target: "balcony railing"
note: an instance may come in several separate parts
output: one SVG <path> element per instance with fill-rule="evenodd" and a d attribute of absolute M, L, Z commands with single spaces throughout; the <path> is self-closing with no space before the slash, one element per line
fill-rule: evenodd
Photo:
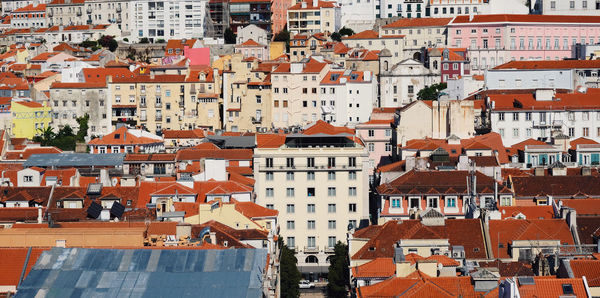
<path fill-rule="evenodd" d="M 319 252 L 319 247 L 317 246 L 305 246 L 304 248 L 304 252 L 307 253 L 307 252 L 310 253 L 315 253 Z"/>
<path fill-rule="evenodd" d="M 159 108 L 162 107 L 162 102 L 156 102 L 155 105 L 155 107 Z"/>
<path fill-rule="evenodd" d="M 252 123 L 255 124 L 260 124 L 262 121 L 263 117 L 252 117 Z"/>
<path fill-rule="evenodd" d="M 335 247 L 325 247 L 324 251 L 326 252 L 324 253 L 334 253 L 335 249 Z"/>
<path fill-rule="evenodd" d="M 140 102 L 140 107 L 144 108 L 148 107 L 147 106 L 146 102 Z"/>
<path fill-rule="evenodd" d="M 162 116 L 161 115 L 157 115 L 156 117 L 155 115 L 155 120 L 158 121 L 162 121 Z"/>
<path fill-rule="evenodd" d="M 559 128 L 563 126 L 563 124 L 562 120 L 555 120 L 553 121 L 534 121 L 533 123 L 533 127 L 537 127 L 542 128 L 544 127 Z"/>
<path fill-rule="evenodd" d="M 322 170 L 360 170 L 360 166 L 352 166 L 345 164 L 333 166 L 326 165 L 317 165 L 313 166 L 299 165 L 290 166 L 284 165 L 279 165 L 277 164 L 270 167 L 265 166 L 267 165 L 262 165 L 258 168 L 261 170 L 273 171 L 278 170 L 287 170 L 285 171 L 292 170 L 307 171 Z"/>
<path fill-rule="evenodd" d="M 179 102 L 179 107 L 181 108 L 185 107 L 185 103 L 182 101 Z"/>

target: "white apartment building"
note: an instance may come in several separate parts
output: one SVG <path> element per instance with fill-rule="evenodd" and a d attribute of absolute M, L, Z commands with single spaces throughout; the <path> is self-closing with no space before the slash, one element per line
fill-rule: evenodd
<path fill-rule="evenodd" d="M 34 3 L 17 9 L 12 10 L 10 13 L 10 20 L 12 28 L 20 29 L 41 28 L 46 27 L 47 23 L 46 12 L 46 5 Z"/>
<path fill-rule="evenodd" d="M 298 3 L 288 8 L 288 30 L 297 34 L 312 34 L 326 32 L 332 33 L 338 31 L 341 27 L 341 14 L 340 7 L 335 1 L 305 0 Z"/>
<path fill-rule="evenodd" d="M 171 0 L 158 2 L 145 0 L 136 0 L 131 3 L 133 4 L 132 32 L 130 41 L 138 41 L 142 38 L 145 37 L 153 41 L 159 40 L 199 38 L 204 36 L 204 28 L 207 0 L 197 1 L 185 1 Z"/>
<path fill-rule="evenodd" d="M 597 100 L 597 94 L 591 93 L 556 93 L 549 89 L 540 89 L 533 93 L 522 92 L 511 94 L 487 94 L 491 110 L 491 129 L 501 135 L 504 146 L 510 146 L 531 138 L 550 142 L 550 138 L 560 133 L 568 136 L 572 139 L 583 137 L 600 141 L 600 104 Z"/>
<path fill-rule="evenodd" d="M 524 0 L 485 0 L 481 1 L 463 0 L 438 0 L 434 1 L 424 0 L 385 0 L 383 1 L 377 1 L 378 5 L 376 12 L 378 18 L 394 17 L 411 18 L 417 18 L 432 17 L 436 18 L 445 17 L 452 17 L 460 15 L 479 14 L 483 13 L 488 14 L 508 13 L 513 14 L 528 14 L 529 10 Z"/>
<path fill-rule="evenodd" d="M 272 111 L 273 127 L 278 128 L 287 128 L 291 126 L 303 126 L 316 121 L 321 118 L 322 110 L 319 95 L 319 90 L 321 82 L 330 69 L 330 65 L 325 62 L 321 62 L 313 58 L 309 58 L 300 62 L 282 63 L 272 72 L 271 76 L 273 107 Z"/>
<path fill-rule="evenodd" d="M 400 19 L 394 22 L 381 27 L 379 34 L 382 38 L 388 38 L 394 36 L 404 36 L 403 40 L 404 42 L 403 48 L 404 54 L 400 57 L 407 58 L 411 58 L 420 61 L 422 56 L 422 48 L 442 47 L 446 45 L 446 35 L 447 33 L 446 26 L 451 22 L 452 18 L 416 18 L 412 19 Z"/>
<path fill-rule="evenodd" d="M 48 4 L 46 8 L 49 24 L 55 26 L 84 25 L 115 24 L 122 32 L 123 37 L 129 36 L 133 27 L 133 10 L 135 1 L 129 0 L 96 0 L 80 1 L 76 0 L 72 1 L 56 0 Z"/>
<path fill-rule="evenodd" d="M 361 143 L 352 139 L 354 131 L 350 129 L 332 126 L 319 120 L 316 124 L 301 133 L 287 136 L 284 143 L 266 148 L 257 147 L 254 152 L 254 177 L 256 178 L 255 191 L 257 195 L 256 203 L 279 211 L 280 233 L 286 245 L 296 251 L 299 268 L 302 273 L 326 273 L 329 265 L 329 258 L 337 241 L 345 242 L 349 225 L 355 227 L 368 220 L 368 155 Z"/>
<path fill-rule="evenodd" d="M 600 2 L 593 0 L 537 0 L 535 2 L 541 10 L 540 12 L 543 14 L 554 15 L 598 15 L 600 12 Z"/>
<path fill-rule="evenodd" d="M 358 123 L 367 121 L 371 114 L 372 109 L 377 106 L 377 81 L 374 75 L 369 71 L 356 71 L 346 70 L 344 71 L 331 71 L 327 73 L 321 82 L 319 96 L 322 113 L 321 119 L 337 126 L 344 126 L 353 127 Z"/>
<path fill-rule="evenodd" d="M 376 19 L 376 6 L 378 1 L 372 0 L 338 0 L 337 2 L 340 6 L 341 22 L 341 26 L 353 29 L 356 32 L 372 29 Z"/>
<path fill-rule="evenodd" d="M 3 0 L 2 2 L 1 0 L 1 5 L 2 15 L 8 14 L 12 11 L 26 6 L 32 4 L 36 5 L 39 4 L 45 4 L 49 2 L 51 2 L 47 0 Z"/>
<path fill-rule="evenodd" d="M 412 59 L 407 59 L 394 65 L 390 61 L 392 57 L 389 51 L 385 50 L 380 53 L 380 68 L 379 77 L 380 83 L 379 102 L 379 106 L 384 107 L 402 107 L 416 100 L 418 92 L 425 87 L 440 82 L 441 80 L 440 76 L 424 66 L 422 63 Z"/>

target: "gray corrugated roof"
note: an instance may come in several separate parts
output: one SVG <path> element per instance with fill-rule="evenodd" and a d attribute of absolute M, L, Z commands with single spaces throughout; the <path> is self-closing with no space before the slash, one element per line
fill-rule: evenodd
<path fill-rule="evenodd" d="M 59 153 L 55 154 L 32 154 L 24 164 L 25 167 L 30 167 L 34 166 L 41 167 L 50 167 L 54 166 L 59 167 L 74 167 L 97 166 L 122 166 L 125 153 L 90 154 L 86 153 Z"/>
<path fill-rule="evenodd" d="M 255 136 L 222 136 L 210 135 L 206 137 L 210 140 L 213 140 L 219 143 L 223 143 L 223 148 L 254 148 L 256 145 Z"/>
<path fill-rule="evenodd" d="M 149 249 L 96 249 L 74 248 L 54 248 L 43 253 L 27 277 L 18 288 L 16 297 L 33 297 L 39 295 L 43 297 L 175 297 L 189 296 L 198 297 L 262 297 L 262 275 L 266 262 L 267 252 L 263 249 L 196 250 L 192 249 L 171 250 Z"/>

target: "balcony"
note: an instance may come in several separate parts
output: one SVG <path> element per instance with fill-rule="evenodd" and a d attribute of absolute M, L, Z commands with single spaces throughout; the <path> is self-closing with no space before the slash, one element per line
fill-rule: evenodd
<path fill-rule="evenodd" d="M 147 106 L 146 102 L 140 102 L 140 107 L 142 108 L 146 108 Z"/>
<path fill-rule="evenodd" d="M 147 116 L 144 115 L 140 117 L 140 121 L 147 121 Z"/>
<path fill-rule="evenodd" d="M 179 107 L 182 108 L 186 107 L 185 106 L 185 102 L 184 101 L 180 101 L 179 103 Z"/>
<path fill-rule="evenodd" d="M 318 253 L 319 251 L 319 247 L 317 246 L 305 246 L 304 248 L 304 252 L 307 253 Z"/>
<path fill-rule="evenodd" d="M 82 11 L 81 10 L 77 10 L 76 15 L 78 16 L 82 16 Z"/>
<path fill-rule="evenodd" d="M 563 124 L 562 120 L 555 120 L 553 121 L 534 121 L 533 123 L 533 127 L 536 128 L 560 128 L 564 125 Z"/>
<path fill-rule="evenodd" d="M 121 13 L 122 9 L 120 5 L 118 5 L 116 9 L 116 11 L 117 13 Z"/>
<path fill-rule="evenodd" d="M 325 253 L 334 253 L 335 251 L 335 247 L 327 247 L 324 249 Z"/>
<path fill-rule="evenodd" d="M 92 9 L 91 6 L 88 6 L 86 10 L 87 15 L 88 14 L 91 14 L 92 13 Z"/>
<path fill-rule="evenodd" d="M 155 105 L 156 108 L 161 108 L 162 106 L 162 102 L 156 102 Z"/>
<path fill-rule="evenodd" d="M 162 115 L 156 115 L 155 117 L 155 121 L 162 121 Z"/>
<path fill-rule="evenodd" d="M 262 123 L 263 117 L 252 117 L 252 123 L 254 124 L 258 124 Z"/>

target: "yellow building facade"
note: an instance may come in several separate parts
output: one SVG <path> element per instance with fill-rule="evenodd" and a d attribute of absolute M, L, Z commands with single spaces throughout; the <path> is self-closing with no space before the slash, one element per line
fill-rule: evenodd
<path fill-rule="evenodd" d="M 51 118 L 51 108 L 42 103 L 30 101 L 12 101 L 11 105 L 12 127 L 11 132 L 14 138 L 26 138 L 30 139 L 41 132 L 40 131 L 50 126 Z"/>

